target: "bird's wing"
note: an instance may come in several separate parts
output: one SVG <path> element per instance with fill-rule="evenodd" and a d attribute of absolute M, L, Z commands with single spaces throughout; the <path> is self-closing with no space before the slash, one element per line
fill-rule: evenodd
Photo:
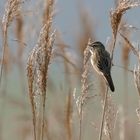
<path fill-rule="evenodd" d="M 109 53 L 106 51 L 100 51 L 98 56 L 99 56 L 97 63 L 97 66 L 100 71 L 104 73 L 105 72 L 109 73 L 108 72 L 110 73 L 111 63 L 111 61 Z"/>

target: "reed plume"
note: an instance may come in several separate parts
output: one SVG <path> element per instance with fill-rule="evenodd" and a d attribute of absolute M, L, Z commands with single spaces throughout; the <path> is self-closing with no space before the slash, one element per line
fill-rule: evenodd
<path fill-rule="evenodd" d="M 125 14 L 126 11 L 132 8 L 136 7 L 140 5 L 139 1 L 124 0 L 120 0 L 117 5 L 115 9 L 110 11 L 111 27 L 112 27 L 113 35 L 113 44 L 111 56 L 111 57 L 113 61 L 113 55 L 115 47 L 116 40 L 117 34 L 119 27 L 123 14 Z"/>
<path fill-rule="evenodd" d="M 7 41 L 8 37 L 7 36 L 8 28 L 14 19 L 19 15 L 21 7 L 21 0 L 8 0 L 6 4 L 5 11 L 2 19 L 2 23 L 3 39 L 3 45 L 2 56 L 1 61 L 0 76 L 0 83 L 1 85 L 2 77 L 3 69 L 5 63 L 5 67 L 8 63 L 8 59 L 10 54 L 9 53 L 8 43 Z"/>
<path fill-rule="evenodd" d="M 55 36 L 55 32 L 53 31 L 52 30 L 52 26 L 53 8 L 54 4 L 52 1 L 54 0 L 49 0 L 47 4 L 48 4 L 49 13 L 48 14 L 48 19 L 46 19 L 44 24 L 42 28 L 41 29 L 37 44 L 36 45 L 33 49 L 29 55 L 28 61 L 27 64 L 27 72 L 28 82 L 29 92 L 32 109 L 33 116 L 34 134 L 34 139 L 37 140 L 43 140 L 44 136 L 44 128 L 45 112 L 45 108 L 46 94 L 47 88 L 48 70 L 52 53 L 52 49 L 54 41 Z"/>

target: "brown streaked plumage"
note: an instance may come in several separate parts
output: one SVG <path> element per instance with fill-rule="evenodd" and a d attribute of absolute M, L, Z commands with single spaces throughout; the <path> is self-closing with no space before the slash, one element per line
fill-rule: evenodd
<path fill-rule="evenodd" d="M 92 42 L 88 44 L 89 48 L 90 56 L 91 63 L 96 72 L 103 76 L 105 80 L 109 86 L 112 92 L 116 91 L 115 90 L 113 82 L 111 75 L 111 60 L 110 55 L 105 49 L 104 45 L 100 42 L 96 41 L 98 42 Z"/>

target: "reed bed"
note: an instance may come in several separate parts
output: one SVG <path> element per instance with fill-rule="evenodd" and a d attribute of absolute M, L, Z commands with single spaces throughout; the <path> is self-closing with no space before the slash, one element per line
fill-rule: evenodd
<path fill-rule="evenodd" d="M 91 65 L 90 61 L 87 62 L 88 53 L 89 49 L 87 44 L 91 41 L 101 40 L 98 34 L 98 30 L 104 23 L 98 24 L 98 20 L 88 8 L 93 5 L 86 6 L 85 2 L 80 1 L 74 2 L 76 9 L 76 13 L 71 17 L 73 13 L 73 6 L 70 12 L 61 5 L 61 2 L 53 0 L 40 0 L 36 2 L 32 0 L 10 0 L 2 1 L 6 8 L 0 9 L 1 15 L 0 21 L 1 29 L 0 35 L 1 47 L 0 86 L 1 95 L 0 104 L 0 140 L 6 140 L 10 139 L 21 140 L 97 140 L 136 140 L 140 139 L 139 131 L 140 113 L 140 106 L 139 102 L 140 92 L 140 55 L 139 44 L 136 44 L 135 39 L 139 34 L 139 27 L 132 26 L 129 22 L 129 12 L 135 9 L 139 10 L 140 2 L 137 0 L 114 0 L 114 7 L 112 4 L 108 10 L 108 21 L 110 34 L 112 34 L 109 41 L 105 45 L 106 49 L 110 48 L 110 54 L 112 62 L 111 72 L 115 87 L 115 94 L 111 93 L 103 78 L 96 73 Z M 75 22 L 75 15 L 77 15 L 77 21 Z M 78 20 L 78 25 L 73 26 Z M 69 32 L 63 32 L 64 28 Z M 136 16 L 136 22 L 139 22 Z M 95 1 L 91 3 L 97 4 Z M 104 10 L 100 9 L 101 13 Z M 108 40 L 107 37 L 103 39 Z M 124 78 L 122 81 L 122 75 Z"/>

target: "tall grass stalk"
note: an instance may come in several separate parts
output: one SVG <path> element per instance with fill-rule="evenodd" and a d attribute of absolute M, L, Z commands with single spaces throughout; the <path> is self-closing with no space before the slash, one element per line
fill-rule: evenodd
<path fill-rule="evenodd" d="M 33 49 L 29 55 L 27 66 L 27 74 L 28 80 L 29 92 L 32 109 L 33 118 L 34 134 L 34 139 L 37 140 L 43 140 L 44 138 L 44 131 L 45 111 L 46 93 L 47 89 L 48 71 L 48 70 L 52 53 L 52 49 L 54 41 L 55 36 L 55 32 L 53 31 L 52 30 L 52 22 L 54 1 L 52 0 L 48 0 L 47 7 L 48 5 L 48 14 L 47 18 L 44 23 L 42 29 L 41 29 L 37 44 L 36 45 Z"/>
<path fill-rule="evenodd" d="M 103 131 L 105 119 L 105 115 L 106 111 L 107 103 L 108 89 L 108 86 L 106 86 L 106 90 L 104 98 L 103 107 L 102 117 L 101 122 L 100 130 L 99 135 L 99 140 L 102 140 L 103 135 Z"/>
<path fill-rule="evenodd" d="M 2 23 L 3 39 L 3 44 L 2 57 L 1 61 L 0 76 L 0 85 L 1 87 L 2 78 L 4 63 L 6 64 L 7 60 L 6 59 L 7 56 L 5 56 L 7 51 L 8 51 L 8 48 L 7 35 L 9 25 L 11 24 L 15 17 L 16 18 L 19 14 L 21 2 L 20 0 L 8 0 L 6 4 L 5 11 L 2 19 Z"/>
<path fill-rule="evenodd" d="M 88 71 L 89 63 L 87 62 L 88 52 L 89 54 L 88 46 L 88 44 L 84 51 L 83 67 L 83 71 L 81 80 L 82 86 L 81 93 L 79 101 L 79 140 L 82 140 L 82 134 L 83 124 L 82 126 L 83 120 L 83 108 L 85 103 L 88 96 L 88 91 L 89 87 L 88 80 Z"/>

